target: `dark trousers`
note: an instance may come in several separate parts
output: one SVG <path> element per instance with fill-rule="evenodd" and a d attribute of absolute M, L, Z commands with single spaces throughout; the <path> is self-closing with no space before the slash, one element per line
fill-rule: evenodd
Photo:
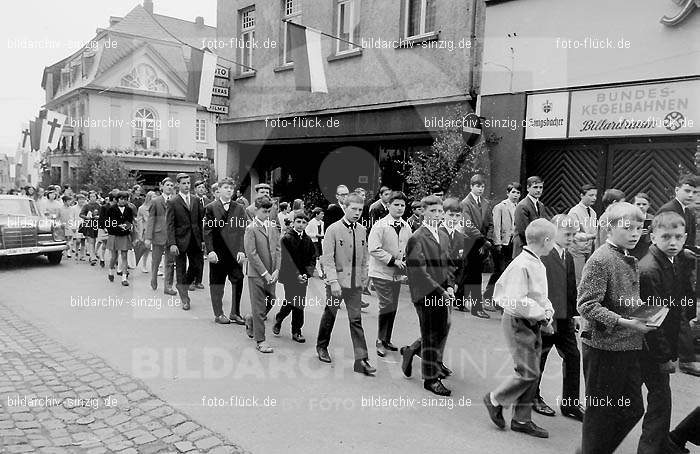
<path fill-rule="evenodd" d="M 604 454 L 613 453 L 644 414 L 644 409 L 641 390 L 641 374 L 638 351 L 612 351 L 600 350 L 583 344 L 583 361 L 586 401 L 586 409 L 582 430 L 582 454 Z"/>
<path fill-rule="evenodd" d="M 681 316 L 681 322 L 679 334 L 678 348 L 679 362 L 683 363 L 688 362 L 693 362 L 697 361 L 695 352 L 694 341 L 697 336 L 690 327 L 689 322 L 695 317 L 696 311 L 695 301 L 691 301 L 682 311 Z"/>
<path fill-rule="evenodd" d="M 446 305 L 435 304 L 431 306 L 427 306 L 424 304 L 414 304 L 419 320 L 421 337 L 408 347 L 408 354 L 415 355 L 421 357 L 422 363 L 422 376 L 425 381 L 431 381 L 437 379 L 441 370 L 444 349 L 449 329 L 449 307 Z M 433 301 L 437 302 L 442 301 L 442 297 L 431 295 L 426 297 L 426 301 Z"/>
<path fill-rule="evenodd" d="M 240 306 L 243 284 L 243 273 L 240 265 L 235 260 L 231 261 L 226 260 L 215 263 L 210 263 L 209 270 L 209 277 L 210 293 L 213 311 L 216 317 L 224 315 L 223 308 L 223 299 L 226 279 L 230 280 L 232 287 L 232 302 L 230 315 L 240 315 Z"/>
<path fill-rule="evenodd" d="M 670 434 L 670 436 L 677 445 L 684 446 L 686 442 L 688 442 L 700 446 L 700 406 L 694 410 L 685 418 L 678 425 Z"/>
<path fill-rule="evenodd" d="M 542 334 L 542 350 L 540 364 L 540 377 L 538 381 L 537 396 L 540 397 L 540 384 L 542 376 L 544 372 L 548 354 L 554 345 L 563 360 L 563 373 L 562 404 L 563 407 L 579 405 L 580 377 L 580 368 L 581 356 L 578 348 L 574 323 L 572 319 L 556 319 L 556 332 L 552 335 Z"/>
<path fill-rule="evenodd" d="M 284 283 L 285 298 L 280 309 L 275 318 L 277 324 L 281 324 L 286 317 L 291 313 L 292 315 L 291 328 L 292 334 L 301 334 L 301 330 L 304 322 L 304 310 L 307 287 L 307 283 L 289 282 Z"/>
<path fill-rule="evenodd" d="M 196 284 L 201 284 L 203 279 L 204 263 L 204 258 L 203 253 L 200 253 L 199 258 L 199 264 L 197 270 L 197 274 L 195 275 L 194 282 Z"/>
<path fill-rule="evenodd" d="M 180 250 L 175 260 L 177 285 L 176 286 L 182 302 L 190 302 L 188 291 L 189 285 L 193 283 L 195 278 L 199 273 L 198 268 L 203 257 L 200 245 L 196 241 L 192 240 L 185 251 Z"/>
<path fill-rule="evenodd" d="M 463 302 L 467 300 L 471 302 L 471 313 L 474 314 L 479 311 L 483 311 L 482 274 L 484 262 L 484 257 L 479 252 L 479 248 L 473 248 L 468 254 L 462 284 L 457 286 L 456 297 L 457 301 Z"/>
<path fill-rule="evenodd" d="M 366 342 L 361 319 L 361 300 L 362 288 L 358 287 L 354 288 L 342 288 L 342 294 L 341 298 L 337 298 L 333 297 L 330 291 L 330 286 L 326 286 L 326 303 L 320 323 L 317 341 L 317 348 L 328 348 L 337 312 L 341 304 L 341 300 L 345 302 L 349 321 L 350 331 L 354 352 L 354 360 L 363 360 L 368 358 Z"/>
<path fill-rule="evenodd" d="M 171 254 L 166 250 L 166 246 L 153 243 L 152 246 L 151 287 L 157 287 L 157 279 L 158 269 L 164 256 L 164 285 L 166 289 L 172 288 L 175 269 L 175 261 Z"/>
<path fill-rule="evenodd" d="M 377 278 L 371 278 L 377 293 L 379 309 L 378 322 L 378 330 L 377 339 L 385 344 L 391 342 L 393 327 L 397 311 L 399 296 L 402 282 Z"/>
<path fill-rule="evenodd" d="M 661 372 L 658 363 L 644 351 L 641 358 L 641 367 L 642 381 L 648 390 L 647 399 L 647 407 L 642 426 L 642 433 L 637 450 L 637 454 L 663 454 L 668 452 L 667 434 L 670 430 L 671 413 L 672 409 L 671 391 L 668 373 Z"/>
<path fill-rule="evenodd" d="M 513 247 L 512 242 L 507 245 L 501 247 L 500 251 L 494 248 L 491 252 L 494 264 L 494 269 L 487 284 L 484 294 L 484 300 L 488 302 L 492 300 L 496 282 L 500 277 L 505 269 L 512 260 Z"/>

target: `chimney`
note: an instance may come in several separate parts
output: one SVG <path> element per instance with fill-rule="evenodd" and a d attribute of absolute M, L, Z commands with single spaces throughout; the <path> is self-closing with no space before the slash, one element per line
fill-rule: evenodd
<path fill-rule="evenodd" d="M 109 26 L 111 27 L 119 23 L 122 19 L 122 17 L 112 16 L 110 16 L 109 21 Z"/>
<path fill-rule="evenodd" d="M 197 16 L 195 19 L 195 24 L 199 26 L 204 26 L 204 20 L 202 16 Z"/>
<path fill-rule="evenodd" d="M 151 0 L 144 0 L 143 4 L 143 8 L 150 14 L 153 14 L 153 7 L 154 9 L 153 1 Z"/>

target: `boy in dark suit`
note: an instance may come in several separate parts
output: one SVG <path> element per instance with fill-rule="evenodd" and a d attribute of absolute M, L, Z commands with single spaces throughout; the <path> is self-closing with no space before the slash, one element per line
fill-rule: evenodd
<path fill-rule="evenodd" d="M 257 350 L 263 353 L 272 353 L 273 349 L 265 341 L 265 320 L 276 299 L 275 290 L 279 276 L 281 263 L 279 233 L 276 227 L 277 221 L 271 221 L 271 216 L 273 205 L 269 196 L 260 196 L 254 201 L 255 218 L 246 228 L 244 236 L 244 243 L 245 253 L 249 261 L 248 270 L 249 286 L 252 315 L 248 315 L 245 320 L 248 337 L 254 338 L 257 343 Z"/>
<path fill-rule="evenodd" d="M 696 189 L 700 184 L 696 175 L 682 175 L 675 188 L 675 198 L 664 205 L 657 212 L 674 211 L 684 218 L 686 237 L 684 248 L 696 253 L 700 253 L 700 249 L 696 246 L 696 222 L 695 213 L 693 207 Z M 694 341 L 695 337 L 689 328 L 688 322 L 695 315 L 695 301 L 687 305 L 682 315 L 684 321 L 681 325 L 681 332 L 679 338 L 679 368 L 681 372 L 700 377 L 700 362 L 695 360 Z M 691 268 L 695 268 L 695 263 L 687 263 Z"/>
<path fill-rule="evenodd" d="M 177 287 L 182 303 L 182 310 L 190 310 L 190 299 L 188 293 L 189 286 L 193 283 L 199 272 L 199 267 L 203 265 L 201 225 L 204 214 L 204 210 L 198 198 L 190 195 L 190 177 L 184 173 L 179 173 L 176 178 L 179 188 L 179 193 L 168 200 L 166 213 L 167 233 L 167 245 L 171 254 L 175 256 Z"/>
<path fill-rule="evenodd" d="M 483 309 L 482 278 L 483 266 L 488 254 L 493 236 L 493 223 L 492 212 L 489 202 L 482 197 L 485 187 L 485 178 L 479 174 L 475 174 L 470 181 L 471 192 L 461 202 L 464 219 L 464 224 L 478 229 L 484 238 L 483 244 L 477 248 L 473 248 L 469 250 L 464 272 L 465 286 L 465 296 L 471 300 L 471 315 L 486 319 L 491 318 Z"/>
<path fill-rule="evenodd" d="M 308 217 L 302 212 L 296 212 L 291 227 L 281 238 L 281 265 L 279 279 L 284 286 L 285 298 L 280 309 L 275 318 L 275 323 L 273 327 L 273 335 L 279 335 L 282 322 L 291 312 L 292 316 L 292 340 L 303 344 L 305 340 L 301 331 L 304 321 L 305 297 L 309 278 L 313 275 L 316 259 L 316 250 L 310 238 L 305 232 L 308 221 Z"/>
<path fill-rule="evenodd" d="M 647 388 L 647 407 L 642 426 L 642 433 L 639 443 L 637 454 L 666 453 L 669 449 L 666 436 L 670 429 L 671 415 L 671 391 L 668 374 L 675 372 L 675 362 L 678 358 L 678 343 L 684 306 L 695 298 L 691 278 L 693 267 L 692 260 L 685 257 L 682 246 L 686 240 L 686 230 L 685 219 L 673 211 L 659 213 L 652 221 L 651 245 L 647 254 L 639 263 L 640 277 L 640 296 L 648 306 L 665 306 L 669 308 L 669 312 L 660 327 L 656 330 L 645 335 L 645 341 L 640 360 L 642 381 Z"/>
<path fill-rule="evenodd" d="M 533 220 L 544 217 L 544 205 L 539 200 L 543 192 L 543 180 L 538 176 L 532 176 L 527 178 L 527 190 L 528 194 L 517 204 L 514 215 L 514 226 L 515 232 L 513 240 L 513 258 L 520 254 L 523 246 L 527 244 L 525 233 L 525 229 Z"/>
<path fill-rule="evenodd" d="M 232 321 L 237 324 L 243 325 L 244 321 L 240 314 L 240 305 L 243 283 L 243 272 L 241 267 L 245 260 L 243 240 L 247 220 L 244 207 L 232 200 L 234 185 L 230 178 L 225 178 L 219 182 L 219 198 L 205 207 L 205 216 L 203 222 L 203 235 L 206 249 L 208 253 L 210 294 L 216 323 L 227 324 Z M 223 314 L 223 297 L 226 278 L 232 283 L 232 304 L 229 318 Z"/>
<path fill-rule="evenodd" d="M 207 205 L 213 201 L 208 195 L 208 189 L 207 191 L 206 181 L 202 180 L 197 180 L 194 184 L 194 188 L 195 196 L 199 199 L 201 207 L 204 209 Z M 204 266 L 203 260 L 198 268 L 198 272 L 193 283 L 188 290 L 192 291 L 196 289 L 205 289 L 202 283 Z"/>
<path fill-rule="evenodd" d="M 450 268 L 452 263 L 449 257 L 449 236 L 438 228 L 444 216 L 442 200 L 435 195 L 422 198 L 421 203 L 424 208 L 424 223 L 409 239 L 406 248 L 407 260 L 406 264 L 411 298 L 419 318 L 421 337 L 411 345 L 401 348 L 403 373 L 407 378 L 411 376 L 413 355 L 419 354 L 422 360 L 422 372 L 425 389 L 437 395 L 446 396 L 451 395 L 451 390 L 445 387 L 441 380 L 452 373 L 442 364 L 442 354 L 449 328 L 449 308 L 454 298 L 454 277 Z"/>
<path fill-rule="evenodd" d="M 554 410 L 547 405 L 540 395 L 540 384 L 550 350 L 555 346 L 563 359 L 563 388 L 560 408 L 563 415 L 582 422 L 584 413 L 579 397 L 580 385 L 580 366 L 581 356 L 578 348 L 576 334 L 580 328 L 577 316 L 576 301 L 577 293 L 574 261 L 569 249 L 573 244 L 579 226 L 571 216 L 560 214 L 553 217 L 552 222 L 556 228 L 552 250 L 540 258 L 546 269 L 548 296 L 554 310 L 553 334 L 542 334 L 542 349 L 537 394 L 533 402 L 533 411 L 546 416 L 555 416 Z"/>

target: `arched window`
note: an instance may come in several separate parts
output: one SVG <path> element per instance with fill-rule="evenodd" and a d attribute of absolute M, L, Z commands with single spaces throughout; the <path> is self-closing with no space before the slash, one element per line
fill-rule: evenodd
<path fill-rule="evenodd" d="M 135 67 L 127 74 L 122 77 L 120 85 L 124 87 L 159 92 L 167 93 L 169 90 L 167 83 L 161 79 L 159 79 L 153 67 L 147 64 L 140 64 Z"/>
<path fill-rule="evenodd" d="M 137 140 L 145 138 L 149 138 L 152 139 L 156 137 L 156 116 L 152 110 L 145 108 L 141 108 L 136 111 L 134 119 L 135 129 L 135 136 Z"/>

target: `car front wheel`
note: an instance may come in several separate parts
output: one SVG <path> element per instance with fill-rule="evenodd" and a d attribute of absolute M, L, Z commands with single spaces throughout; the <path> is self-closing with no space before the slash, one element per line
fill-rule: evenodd
<path fill-rule="evenodd" d="M 63 254 L 62 251 L 57 251 L 53 252 L 47 253 L 47 257 L 49 262 L 54 265 L 56 265 L 60 263 L 62 259 Z"/>

